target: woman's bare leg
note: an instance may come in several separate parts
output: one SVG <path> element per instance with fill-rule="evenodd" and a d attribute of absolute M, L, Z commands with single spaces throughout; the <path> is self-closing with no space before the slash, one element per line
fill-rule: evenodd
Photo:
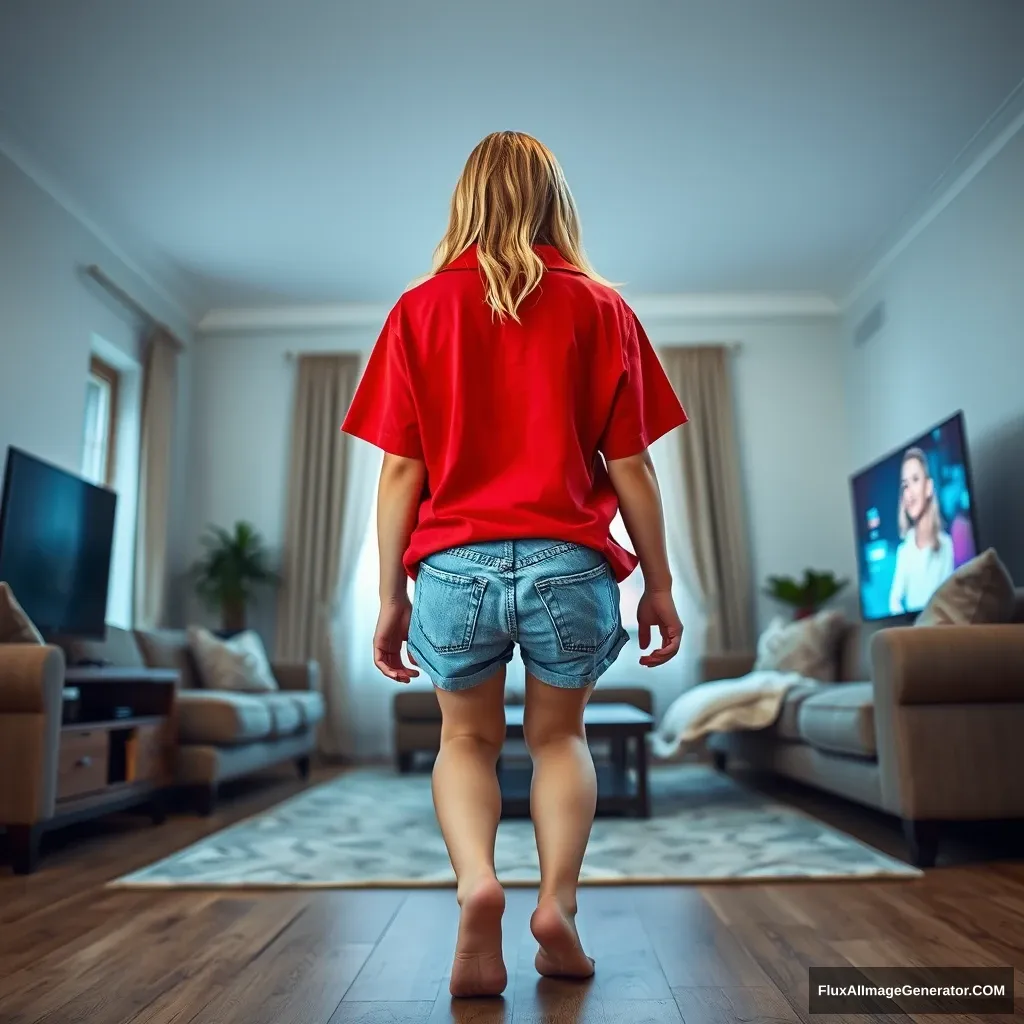
<path fill-rule="evenodd" d="M 552 687 L 527 674 L 524 731 L 534 766 L 531 794 L 531 813 L 535 829 L 541 873 L 541 882 L 537 907 L 531 919 L 531 929 L 540 946 L 535 962 L 538 973 L 551 976 L 588 977 L 594 973 L 593 961 L 584 954 L 575 925 L 578 880 L 595 813 L 597 791 L 595 769 L 583 728 L 583 711 L 593 687 L 575 690 Z"/>
<path fill-rule="evenodd" d="M 457 879 L 461 918 L 450 987 L 452 996 L 483 996 L 500 994 L 508 982 L 502 955 L 501 920 L 505 903 L 504 893 L 494 874 L 494 844 L 502 806 L 495 766 L 505 737 L 504 693 L 505 668 L 500 669 L 493 677 L 467 690 L 453 693 L 435 689 L 443 716 L 440 751 L 434 765 L 432 786 L 436 813 Z"/>

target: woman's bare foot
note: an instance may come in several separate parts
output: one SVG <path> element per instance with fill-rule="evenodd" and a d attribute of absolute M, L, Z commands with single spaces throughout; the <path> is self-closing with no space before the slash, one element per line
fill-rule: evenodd
<path fill-rule="evenodd" d="M 595 972 L 594 961 L 585 955 L 575 925 L 574 915 L 565 911 L 551 895 L 541 898 L 531 918 L 531 930 L 540 947 L 535 959 L 535 967 L 539 974 L 549 977 L 590 978 Z"/>
<path fill-rule="evenodd" d="M 461 915 L 455 956 L 450 981 L 450 994 L 455 997 L 500 996 L 507 984 L 507 973 L 502 954 L 502 917 L 505 907 L 505 893 L 496 878 L 492 877 L 475 884 L 461 901 Z"/>

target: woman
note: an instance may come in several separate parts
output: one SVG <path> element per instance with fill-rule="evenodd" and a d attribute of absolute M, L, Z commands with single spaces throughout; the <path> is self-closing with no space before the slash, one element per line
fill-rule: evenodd
<path fill-rule="evenodd" d="M 595 968 L 581 947 L 575 924 L 577 882 L 594 815 L 597 783 L 581 717 L 596 680 L 613 663 L 627 638 L 620 621 L 618 584 L 640 563 L 647 588 L 638 611 L 640 644 L 645 651 L 657 625 L 662 646 L 639 659 L 646 666 L 662 665 L 678 652 L 682 629 L 671 595 L 660 494 L 647 446 L 687 419 L 641 326 L 622 298 L 591 269 L 583 253 L 577 212 L 562 170 L 548 149 L 528 135 L 505 131 L 486 137 L 470 155 L 452 198 L 449 227 L 435 254 L 434 273 L 401 296 L 377 342 L 342 429 L 384 449 L 378 504 L 381 609 L 374 639 L 374 663 L 390 679 L 406 683 L 419 672 L 401 661 L 401 646 L 434 683 L 443 718 L 440 750 L 433 772 L 434 805 L 457 879 L 460 924 L 450 986 L 453 996 L 500 994 L 507 982 L 500 940 L 504 893 L 496 878 L 493 853 L 501 803 L 495 767 L 505 735 L 504 669 L 517 642 L 527 670 L 524 733 L 534 766 L 531 802 L 542 880 L 531 928 L 540 945 L 535 965 L 542 974 L 588 978 Z M 637 556 L 615 543 L 608 529 L 619 507 Z M 417 579 L 413 603 L 408 599 L 407 576 Z"/>
<path fill-rule="evenodd" d="M 943 526 L 927 458 L 921 448 L 907 449 L 902 459 L 899 508 L 899 530 L 901 542 L 897 550 L 896 563 L 890 594 L 890 612 L 894 615 L 921 611 L 938 586 L 954 572 L 954 557 L 952 539 Z"/>

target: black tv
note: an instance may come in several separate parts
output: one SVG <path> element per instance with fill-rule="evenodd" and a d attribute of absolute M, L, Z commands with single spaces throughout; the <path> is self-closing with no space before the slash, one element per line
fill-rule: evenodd
<path fill-rule="evenodd" d="M 104 638 L 117 495 L 12 446 L 7 454 L 0 519 L 0 581 L 6 581 L 27 615 L 46 638 Z"/>
<path fill-rule="evenodd" d="M 973 488 L 963 414 L 958 412 L 851 477 L 851 485 L 855 520 L 861 613 L 864 620 L 903 619 L 922 610 L 934 591 L 954 570 L 977 555 L 979 547 Z"/>

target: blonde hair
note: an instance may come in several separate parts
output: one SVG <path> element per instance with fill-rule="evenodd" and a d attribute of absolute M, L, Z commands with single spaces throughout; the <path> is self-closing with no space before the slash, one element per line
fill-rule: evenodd
<path fill-rule="evenodd" d="M 535 244 L 552 244 L 565 260 L 596 282 L 609 284 L 592 269 L 582 249 L 579 215 L 561 167 L 552 152 L 538 140 L 521 132 L 496 132 L 485 137 L 472 151 L 456 186 L 451 202 L 448 229 L 435 251 L 433 266 L 435 274 L 476 243 L 478 264 L 486 280 L 486 302 L 501 320 L 507 315 L 519 322 L 518 307 L 541 281 L 545 265 L 533 248 Z"/>
<path fill-rule="evenodd" d="M 943 528 L 929 463 L 924 451 L 916 446 L 905 451 L 901 464 L 901 476 L 899 510 L 899 534 L 902 540 L 909 530 L 911 523 L 904 504 L 902 482 L 902 469 L 908 461 L 915 460 L 921 465 L 926 481 L 931 484 L 931 492 L 926 509 L 922 513 L 918 522 L 924 521 L 932 529 L 934 550 L 938 551 L 940 547 L 940 536 Z"/>

